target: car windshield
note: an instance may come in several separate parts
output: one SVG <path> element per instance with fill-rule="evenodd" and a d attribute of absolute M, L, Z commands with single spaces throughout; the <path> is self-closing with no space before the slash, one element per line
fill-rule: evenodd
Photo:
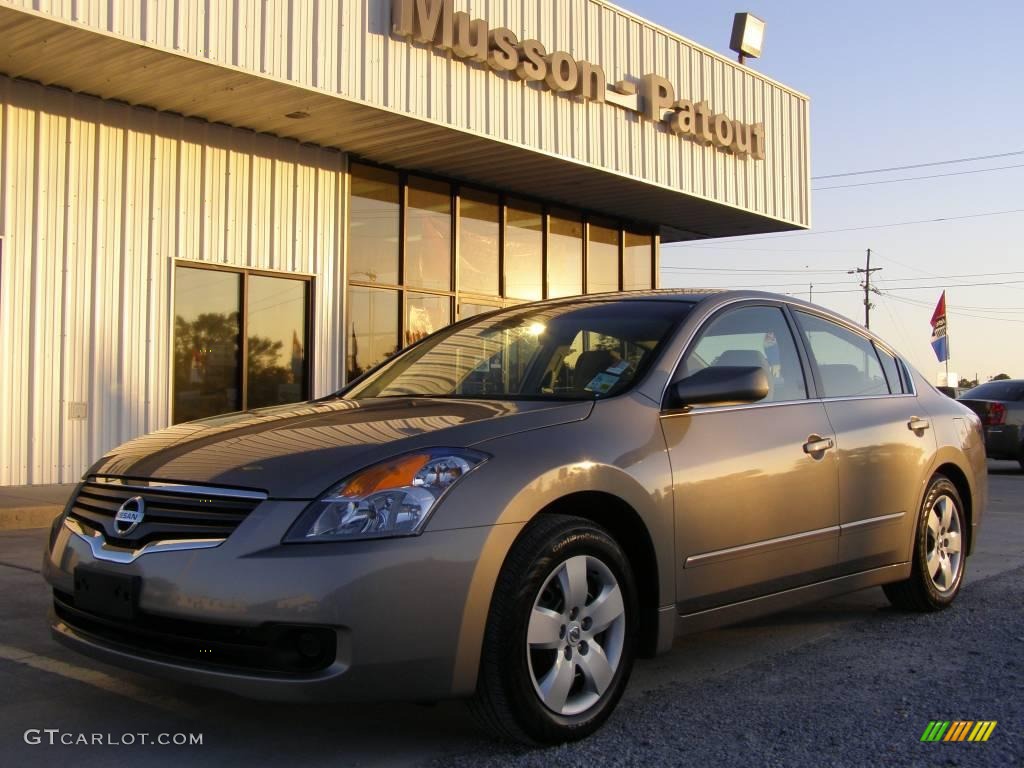
<path fill-rule="evenodd" d="M 1001 401 L 1016 401 L 1024 398 L 1024 381 L 1012 380 L 1001 380 L 987 382 L 969 390 L 960 397 L 964 399 L 975 399 Z"/>
<path fill-rule="evenodd" d="M 507 309 L 443 330 L 373 371 L 342 393 L 343 398 L 407 397 L 572 400 L 590 400 L 625 392 L 645 371 L 675 327 L 685 318 L 694 304 L 687 302 L 651 300 L 583 301 L 551 306 L 530 306 Z"/>

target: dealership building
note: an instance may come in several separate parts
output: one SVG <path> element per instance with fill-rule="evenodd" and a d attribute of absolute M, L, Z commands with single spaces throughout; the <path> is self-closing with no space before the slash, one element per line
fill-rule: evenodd
<path fill-rule="evenodd" d="M 809 225 L 808 99 L 787 87 L 602 0 L 132 0 L 0 0 L 0 485 L 74 482 L 103 452 L 135 436 L 194 418 L 322 396 L 434 329 L 490 309 L 549 297 L 658 287 L 659 250 L 664 243 L 804 228 Z"/>

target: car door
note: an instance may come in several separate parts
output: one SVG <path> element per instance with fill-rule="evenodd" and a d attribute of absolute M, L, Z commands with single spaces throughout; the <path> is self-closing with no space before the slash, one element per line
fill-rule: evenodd
<path fill-rule="evenodd" d="M 671 461 L 676 523 L 678 609 L 685 614 L 811 583 L 831 575 L 836 565 L 838 524 L 837 469 L 831 429 L 822 403 L 813 398 L 802 354 L 783 308 L 770 302 L 729 307 L 709 318 L 685 354 L 672 380 L 676 382 L 710 365 L 760 365 L 768 374 L 770 393 L 758 404 L 697 407 L 682 411 L 662 411 L 661 422 Z"/>
<path fill-rule="evenodd" d="M 839 572 L 853 573 L 908 560 L 928 465 L 935 451 L 934 432 L 895 356 L 851 328 L 812 313 L 795 311 L 829 421 L 836 435 L 839 470 L 839 507 L 840 511 Z"/>

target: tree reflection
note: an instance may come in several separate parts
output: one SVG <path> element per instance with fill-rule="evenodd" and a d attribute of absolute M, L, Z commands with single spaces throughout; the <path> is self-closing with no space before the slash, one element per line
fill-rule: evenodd
<path fill-rule="evenodd" d="M 225 313 L 203 313 L 190 321 L 178 314 L 175 321 L 174 360 L 174 422 L 178 423 L 237 410 L 241 407 L 241 381 L 239 312 Z M 290 360 L 283 354 L 284 342 L 261 336 L 249 336 L 247 365 L 248 391 L 247 405 L 251 408 L 302 400 L 305 377 L 305 350 L 302 342 L 294 332 Z"/>

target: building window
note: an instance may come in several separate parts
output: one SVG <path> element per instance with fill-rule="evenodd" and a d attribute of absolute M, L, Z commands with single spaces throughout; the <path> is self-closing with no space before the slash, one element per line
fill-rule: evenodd
<path fill-rule="evenodd" d="M 348 293 L 347 361 L 346 368 L 347 381 L 351 381 L 387 359 L 399 350 L 400 296 L 399 291 L 356 286 L 350 286 Z"/>
<path fill-rule="evenodd" d="M 406 346 L 451 323 L 490 310 L 548 298 L 618 290 L 651 288 L 656 282 L 653 271 L 656 240 L 638 229 L 627 232 L 615 221 L 592 221 L 579 210 L 551 208 L 543 204 L 410 173 L 351 163 L 346 314 L 346 381 L 352 380 Z"/>
<path fill-rule="evenodd" d="M 583 224 L 581 218 L 568 215 L 551 215 L 549 221 L 547 271 L 547 297 L 554 298 L 583 294 Z"/>
<path fill-rule="evenodd" d="M 500 232 L 500 208 L 498 195 L 469 189 L 461 190 L 459 209 L 459 292 L 491 296 L 499 296 Z"/>
<path fill-rule="evenodd" d="M 623 264 L 623 291 L 649 289 L 653 287 L 652 277 L 654 249 L 653 236 L 626 231 L 624 235 Z"/>
<path fill-rule="evenodd" d="M 587 293 L 599 293 L 619 290 L 619 230 L 609 227 L 593 224 L 589 225 L 589 236 L 587 260 Z"/>
<path fill-rule="evenodd" d="M 362 165 L 353 165 L 351 175 L 351 191 L 349 205 L 349 244 L 348 270 L 350 279 L 373 283 L 397 284 L 399 280 L 400 187 L 398 173 Z"/>
<path fill-rule="evenodd" d="M 529 301 L 543 299 L 542 265 L 543 261 L 543 214 L 541 206 L 532 203 L 518 202 L 509 205 L 506 210 L 505 247 L 504 249 L 505 293 L 507 297 Z"/>
<path fill-rule="evenodd" d="M 175 311 L 173 423 L 178 423 L 239 410 L 301 401 L 308 398 L 309 279 L 302 277 L 284 276 L 177 265 L 175 272 Z"/>
<path fill-rule="evenodd" d="M 449 185 L 431 180 L 413 177 L 409 181 L 407 193 L 408 197 L 406 216 L 405 285 L 435 290 L 450 291 L 452 279 L 451 230 L 451 189 Z"/>
<path fill-rule="evenodd" d="M 405 344 L 410 345 L 419 341 L 432 333 L 445 327 L 451 323 L 451 299 L 447 296 L 434 295 L 409 292 L 407 296 L 407 313 L 405 337 Z"/>

